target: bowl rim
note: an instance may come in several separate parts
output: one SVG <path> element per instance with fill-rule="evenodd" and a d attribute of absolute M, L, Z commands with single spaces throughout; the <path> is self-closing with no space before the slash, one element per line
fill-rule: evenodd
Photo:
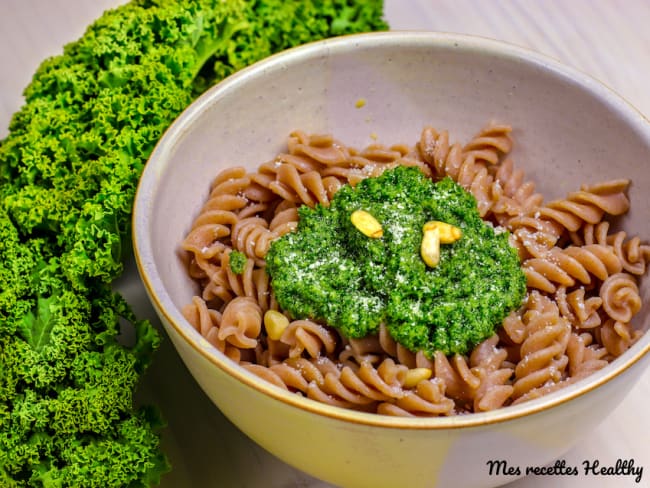
<path fill-rule="evenodd" d="M 411 430 L 437 430 L 476 427 L 501 423 L 544 412 L 591 392 L 621 375 L 643 359 L 650 351 L 650 330 L 646 332 L 632 347 L 605 367 L 572 384 L 535 399 L 486 412 L 440 417 L 396 417 L 347 409 L 315 401 L 280 388 L 246 370 L 216 349 L 191 326 L 172 302 L 154 265 L 149 233 L 150 216 L 147 212 L 151 198 L 155 194 L 159 175 L 175 145 L 202 112 L 232 91 L 248 78 L 253 78 L 278 65 L 287 66 L 306 58 L 328 56 L 333 52 L 343 52 L 361 47 L 375 47 L 379 45 L 417 45 L 422 43 L 441 47 L 483 51 L 491 55 L 539 66 L 576 83 L 615 109 L 630 124 L 650 142 L 650 121 L 620 95 L 590 75 L 539 52 L 503 41 L 472 35 L 430 31 L 386 31 L 340 36 L 312 42 L 271 55 L 233 74 L 211 87 L 188 106 L 166 130 L 154 148 L 139 180 L 134 201 L 132 217 L 132 235 L 133 251 L 139 275 L 149 298 L 165 326 L 170 327 L 196 352 L 227 375 L 262 394 L 301 410 L 342 421 L 377 427 Z"/>

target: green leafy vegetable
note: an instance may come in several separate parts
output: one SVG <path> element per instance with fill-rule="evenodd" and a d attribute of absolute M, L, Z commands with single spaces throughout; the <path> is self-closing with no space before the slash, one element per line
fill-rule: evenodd
<path fill-rule="evenodd" d="M 23 318 L 21 330 L 27 343 L 36 351 L 41 351 L 50 341 L 52 330 L 56 322 L 54 318 L 55 308 L 57 305 L 56 296 L 52 296 L 47 298 L 37 298 L 36 316 L 32 310 Z"/>
<path fill-rule="evenodd" d="M 397 167 L 377 177 L 363 180 L 356 187 L 344 186 L 335 195 L 329 207 L 300 207 L 298 229 L 273 242 L 266 258 L 266 265 L 278 303 L 294 317 L 318 319 L 338 328 L 348 337 L 359 338 L 375 333 L 383 321 L 394 339 L 413 351 L 463 353 L 491 335 L 510 311 L 520 305 L 526 290 L 526 282 L 516 250 L 509 245 L 507 232 L 499 233 L 480 218 L 474 197 L 448 178 L 436 183 L 423 175 L 418 168 Z M 445 222 L 462 230 L 462 237 L 452 243 L 441 245 L 439 263 L 432 267 L 424 262 L 420 253 L 424 224 L 433 221 Z M 357 210 L 368 212 L 382 225 L 383 236 L 371 239 L 354 225 L 351 216 Z"/>
<path fill-rule="evenodd" d="M 239 251 L 234 251 L 230 252 L 229 261 L 229 266 L 233 273 L 237 274 L 241 274 L 244 272 L 245 266 L 247 262 L 247 258 L 245 254 Z"/>
<path fill-rule="evenodd" d="M 156 484 L 169 466 L 159 447 L 160 416 L 152 409 L 134 406 L 133 394 L 161 339 L 150 323 L 136 319 L 125 301 L 110 286 L 121 273 L 129 242 L 131 206 L 139 176 L 154 145 L 173 119 L 204 89 L 227 75 L 280 49 L 338 34 L 384 29 L 381 0 L 325 0 L 297 2 L 274 0 L 136 0 L 104 13 L 79 39 L 65 47 L 61 55 L 44 60 L 24 92 L 25 103 L 10 121 L 9 136 L 0 142 L 0 427 L 0 487 L 142 487 Z M 134 344 L 125 344 L 121 333 L 128 324 L 135 330 Z"/>

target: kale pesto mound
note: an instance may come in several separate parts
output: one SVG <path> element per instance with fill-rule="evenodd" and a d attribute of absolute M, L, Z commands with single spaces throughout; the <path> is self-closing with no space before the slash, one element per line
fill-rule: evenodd
<path fill-rule="evenodd" d="M 363 180 L 355 187 L 347 185 L 339 190 L 329 206 L 300 207 L 298 228 L 273 242 L 267 256 L 267 268 L 275 295 L 281 307 L 294 318 L 311 318 L 337 328 L 347 337 L 360 338 L 377 332 L 380 324 L 384 321 L 393 339 L 413 351 L 465 353 L 493 333 L 509 312 L 519 306 L 525 294 L 526 282 L 516 250 L 509 245 L 507 232 L 499 232 L 480 217 L 474 197 L 449 178 L 434 183 L 417 168 L 397 167 L 377 177 Z M 427 267 L 420 255 L 424 224 L 430 221 L 442 221 L 460 228 L 463 234 L 455 243 L 440 245 L 440 261 L 436 267 Z M 351 224 L 350 215 L 356 210 L 364 210 L 377 219 L 383 228 L 383 237 L 368 238 Z"/>

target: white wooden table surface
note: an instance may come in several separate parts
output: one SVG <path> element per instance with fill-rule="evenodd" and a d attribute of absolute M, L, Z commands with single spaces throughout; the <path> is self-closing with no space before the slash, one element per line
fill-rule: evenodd
<path fill-rule="evenodd" d="M 591 75 L 612 88 L 638 108 L 646 117 L 650 117 L 650 0 L 385 0 L 386 15 L 393 29 L 414 29 L 466 33 L 503 40 L 550 55 Z M 290 487 L 325 488 L 330 486 L 313 479 L 279 461 L 255 445 L 223 418 L 195 384 L 167 341 L 160 351 L 142 389 L 142 396 L 159 404 L 169 424 L 164 439 L 164 446 L 174 465 L 173 471 L 163 479 L 162 487 L 207 487 L 286 488 Z M 0 0 L 0 137 L 5 137 L 10 116 L 21 105 L 21 93 L 37 66 L 45 57 L 59 53 L 63 44 L 79 37 L 87 25 L 105 9 L 123 2 L 117 0 Z M 636 388 L 601 425 L 563 457 L 567 464 L 580 467 L 583 460 L 599 459 L 602 465 L 612 465 L 618 460 L 634 460 L 634 465 L 644 467 L 642 482 L 636 483 L 633 476 L 580 476 L 528 477 L 509 484 L 510 488 L 537 488 L 551 486 L 560 488 L 650 486 L 650 419 L 646 402 L 650 395 L 650 374 L 649 370 Z M 140 284 L 131 269 L 120 286 L 142 316 L 154 317 Z M 650 225 L 638 231 L 640 235 L 650 237 Z"/>

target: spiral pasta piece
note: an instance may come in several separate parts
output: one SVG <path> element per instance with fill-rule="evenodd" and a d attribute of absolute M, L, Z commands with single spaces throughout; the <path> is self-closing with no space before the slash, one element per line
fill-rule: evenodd
<path fill-rule="evenodd" d="M 283 343 L 278 340 L 274 340 L 266 336 L 262 336 L 258 342 L 258 346 L 255 349 L 255 363 L 262 366 L 269 367 L 280 364 L 289 357 L 289 346 Z"/>
<path fill-rule="evenodd" d="M 569 378 L 565 379 L 565 383 L 574 379 L 579 379 L 600 369 L 608 364 L 605 357 L 608 353 L 607 349 L 594 341 L 593 335 L 589 333 L 578 333 L 572 332 L 567 345 L 567 356 L 569 359 Z"/>
<path fill-rule="evenodd" d="M 220 240 L 230 235 L 230 226 L 223 223 L 226 219 L 222 217 L 225 213 L 222 211 L 212 211 L 212 215 L 204 214 L 201 215 L 202 223 L 192 229 L 182 244 L 182 248 L 187 251 L 206 259 L 212 258 L 225 250 L 227 246 Z M 236 216 L 233 214 L 232 223 L 237 221 Z M 208 217 L 214 217 L 213 222 L 208 222 Z"/>
<path fill-rule="evenodd" d="M 629 209 L 629 201 L 625 193 L 629 182 L 625 180 L 612 180 L 607 182 L 591 185 L 583 185 L 580 191 L 569 193 L 566 198 L 535 206 L 534 202 L 542 202 L 540 198 L 531 193 L 530 206 L 526 214 L 520 214 L 509 218 L 499 215 L 499 219 L 503 225 L 513 232 L 515 245 L 520 251 L 522 258 L 531 256 L 539 258 L 557 244 L 564 233 L 574 237 L 581 228 L 600 223 L 604 215 L 621 215 Z M 513 214 L 517 214 L 516 209 L 506 207 L 505 210 Z"/>
<path fill-rule="evenodd" d="M 289 390 L 288 383 L 291 383 L 291 380 L 287 383 L 283 377 L 271 368 L 263 365 L 252 363 L 247 363 L 242 365 L 243 368 L 269 383 L 285 390 Z"/>
<path fill-rule="evenodd" d="M 194 296 L 191 303 L 182 308 L 182 313 L 191 325 L 206 338 L 211 330 L 218 327 L 221 320 L 221 313 L 215 310 L 208 308 L 203 300 L 200 297 Z"/>
<path fill-rule="evenodd" d="M 535 210 L 535 218 L 554 221 L 570 232 L 576 232 L 583 224 L 596 224 L 600 222 L 605 214 L 616 216 L 624 214 L 629 208 L 629 201 L 625 193 L 629 184 L 629 180 L 614 180 L 590 185 L 583 185 L 580 191 L 569 193 L 566 198 L 555 200 Z"/>
<path fill-rule="evenodd" d="M 241 193 L 250 186 L 251 181 L 243 167 L 236 167 L 220 172 L 212 182 L 210 196 L 193 222 L 192 228 L 182 244 L 182 248 L 198 257 L 205 259 L 215 258 L 228 248 L 226 239 L 230 237 L 233 228 L 240 220 L 239 212 L 248 205 L 249 201 Z"/>
<path fill-rule="evenodd" d="M 517 249 L 522 260 L 532 257 L 540 258 L 546 255 L 558 242 L 565 230 L 556 222 L 538 219 L 533 216 L 527 215 L 518 215 L 507 220 L 503 226 L 511 232 L 511 244 Z"/>
<path fill-rule="evenodd" d="M 346 366 L 342 369 L 340 375 L 327 374 L 322 390 L 327 393 L 348 402 L 359 405 L 372 403 L 393 398 L 399 398 L 404 394 L 402 387 L 403 377 L 407 368 L 401 365 L 397 365 L 390 359 L 386 359 L 376 368 L 368 362 L 364 362 L 357 368 Z"/>
<path fill-rule="evenodd" d="M 571 332 L 571 324 L 561 316 L 557 305 L 549 298 L 533 290 L 529 295 L 523 311 L 519 313 L 513 313 L 509 318 L 507 328 L 504 323 L 504 330 L 512 341 L 519 346 L 515 350 L 515 358 L 514 379 L 512 397 L 515 399 L 550 382 L 557 383 L 563 379 L 565 369 L 568 363 L 566 351 Z"/>
<path fill-rule="evenodd" d="M 306 359 L 297 357 L 298 358 L 290 358 L 278 364 L 271 366 L 270 369 L 281 378 L 283 382 L 288 388 L 306 393 L 311 382 L 315 383 L 322 386 L 325 380 L 325 376 L 313 363 Z"/>
<path fill-rule="evenodd" d="M 509 400 L 513 393 L 514 389 L 510 382 L 513 375 L 513 367 L 506 362 L 508 354 L 504 348 L 498 347 L 499 337 L 495 334 L 475 347 L 470 356 L 469 361 L 475 376 L 480 382 L 473 395 L 473 412 L 494 410 L 501 407 Z"/>
<path fill-rule="evenodd" d="M 193 276 L 202 280 L 202 298 L 208 302 L 216 298 L 225 304 L 237 296 L 243 296 L 250 297 L 256 300 L 263 311 L 277 306 L 270 288 L 269 278 L 263 268 L 257 268 L 253 260 L 247 260 L 242 272 L 238 275 L 232 271 L 230 264 L 231 249 L 226 248 L 222 253 L 213 259 L 195 258 L 192 264 L 202 273 L 193 272 Z"/>
<path fill-rule="evenodd" d="M 342 338 L 345 345 L 337 357 L 342 365 L 357 366 L 365 362 L 373 364 L 378 364 L 384 356 L 385 352 L 380 343 L 378 335 L 373 335 L 359 339 L 353 338 Z"/>
<path fill-rule="evenodd" d="M 258 303 L 253 299 L 249 297 L 236 297 L 226 304 L 223 312 L 219 329 L 217 336 L 219 340 L 227 341 L 230 344 L 242 349 L 251 349 L 256 347 L 258 343 L 258 339 L 262 326 L 262 311 Z"/>
<path fill-rule="evenodd" d="M 543 396 L 575 383 L 585 377 L 597 371 L 607 365 L 608 361 L 604 359 L 607 353 L 606 348 L 595 345 L 592 345 L 592 335 L 585 333 L 579 335 L 572 333 L 567 344 L 567 356 L 569 359 L 569 367 L 570 375 L 558 382 L 550 382 L 539 387 L 530 390 L 514 400 L 513 404 L 516 404 Z"/>
<path fill-rule="evenodd" d="M 600 289 L 600 296 L 602 300 L 603 309 L 609 317 L 617 321 L 627 323 L 641 309 L 641 300 L 635 279 L 627 273 L 617 273 L 608 277 L 603 283 Z"/>
<path fill-rule="evenodd" d="M 398 398 L 393 402 L 383 402 L 377 407 L 377 412 L 385 415 L 398 416 L 429 416 L 452 415 L 455 410 L 455 405 L 453 401 L 445 395 L 445 386 L 443 382 L 436 378 L 429 380 L 421 381 L 413 391 L 407 391 L 402 397 Z"/>
<path fill-rule="evenodd" d="M 325 384 L 325 374 L 338 374 L 338 369 L 334 363 L 324 357 L 317 360 L 311 360 L 304 358 L 298 357 L 296 358 L 286 358 L 282 361 L 269 365 L 264 365 L 251 363 L 243 364 L 246 369 L 258 376 L 284 389 L 307 395 L 307 393 L 313 385 L 320 388 Z"/>
<path fill-rule="evenodd" d="M 494 174 L 494 178 L 493 193 L 495 201 L 492 207 L 492 212 L 496 221 L 503 225 L 513 218 L 519 216 L 530 215 L 534 210 L 542 205 L 543 201 L 543 196 L 535 191 L 535 184 L 531 181 L 524 180 L 525 176 L 523 170 L 515 167 L 512 158 L 506 157 L 503 161 L 497 168 Z"/>
<path fill-rule="evenodd" d="M 310 320 L 296 320 L 291 322 L 280 337 L 280 341 L 290 346 L 289 357 L 297 357 L 303 354 L 303 352 L 307 353 L 309 357 L 316 358 L 321 356 L 321 350 L 324 350 L 325 354 L 332 354 L 337 344 L 337 335 L 329 329 L 317 323 Z"/>
<path fill-rule="evenodd" d="M 360 367 L 354 369 L 348 366 L 343 367 L 340 371 L 330 360 L 297 358 L 289 358 L 281 364 L 274 365 L 269 368 L 276 376 L 275 381 L 281 380 L 287 388 L 303 392 L 310 398 L 333 405 L 342 406 L 349 408 L 364 408 L 389 398 L 401 396 L 402 392 L 399 376 L 403 373 L 405 367 L 396 365 L 388 360 L 376 369 L 367 362 L 362 363 Z"/>
<path fill-rule="evenodd" d="M 508 125 L 492 123 L 490 123 L 471 139 L 463 148 L 463 152 L 466 156 L 470 155 L 477 161 L 483 161 L 491 165 L 495 165 L 500 163 L 502 155 L 507 154 L 512 150 L 513 142 L 511 137 L 512 127 Z"/>
<path fill-rule="evenodd" d="M 271 242 L 274 236 L 268 227 L 268 222 L 264 219 L 260 217 L 249 217 L 238 221 L 233 227 L 232 232 L 232 241 L 234 249 L 246 254 L 246 256 L 257 261 L 260 266 L 264 265 L 263 259 L 268 251 Z"/>
<path fill-rule="evenodd" d="M 475 371 L 470 368 L 466 360 L 463 356 L 456 354 L 449 358 L 440 352 L 436 352 L 434 356 L 434 365 L 435 377 L 443 381 L 445 385 L 445 390 L 449 396 L 462 402 L 466 402 L 473 399 L 476 391 L 480 385 L 480 379 Z"/>
<path fill-rule="evenodd" d="M 608 353 L 615 357 L 620 356 L 632 346 L 640 336 L 640 332 L 635 330 L 630 324 L 610 318 L 605 322 L 600 330 L 600 339 L 604 347 Z"/>
<path fill-rule="evenodd" d="M 290 201 L 296 204 L 305 204 L 312 207 L 319 203 L 326 205 L 329 204 L 330 197 L 320 175 L 316 170 L 301 174 L 296 167 L 291 164 L 278 161 L 267 168 L 267 172 L 263 173 L 259 173 L 253 176 L 254 181 L 271 192 L 284 200 Z"/>
<path fill-rule="evenodd" d="M 473 407 L 472 411 L 477 412 L 494 410 L 499 408 L 506 404 L 513 394 L 515 388 L 509 383 L 513 373 L 511 368 L 503 368 L 492 371 L 480 369 L 477 373 L 480 383 L 474 395 Z"/>
<path fill-rule="evenodd" d="M 216 299 L 222 303 L 227 303 L 235 296 L 229 282 L 226 269 L 219 264 L 198 258 L 194 261 L 203 273 L 203 279 L 201 279 L 202 289 L 201 295 L 204 300 L 210 302 Z"/>
<path fill-rule="evenodd" d="M 444 130 L 439 132 L 429 125 L 423 129 L 417 144 L 417 148 L 420 158 L 432 168 L 434 174 L 437 178 L 448 176 L 456 181 L 464 158 L 461 144 L 457 143 L 451 143 L 448 132 Z"/>
<path fill-rule="evenodd" d="M 226 169 L 218 173 L 211 183 L 209 196 L 203 206 L 200 213 L 209 212 L 214 210 L 231 211 L 236 213 L 239 209 L 243 208 L 249 202 L 241 195 L 249 186 L 251 182 L 248 176 L 245 168 L 239 166 Z"/>
<path fill-rule="evenodd" d="M 566 248 L 554 247 L 541 257 L 529 258 L 522 263 L 522 268 L 526 274 L 528 287 L 550 293 L 554 293 L 558 286 L 570 287 L 575 285 L 576 281 L 587 285 L 592 283 L 592 275 L 602 281 L 612 274 L 620 272 L 622 268 L 620 260 L 610 247 L 596 244 L 581 246 L 570 246 Z"/>
<path fill-rule="evenodd" d="M 609 234 L 610 222 L 604 221 L 594 225 L 585 225 L 580 232 L 571 233 L 571 240 L 575 243 L 598 244 L 611 246 L 621 261 L 623 270 L 631 274 L 639 276 L 645 274 L 647 267 L 647 263 L 650 256 L 650 245 L 642 243 L 641 239 L 637 236 L 628 237 L 626 231 L 620 231 Z"/>
<path fill-rule="evenodd" d="M 285 204 L 281 204 L 276 207 L 272 218 L 269 223 L 269 229 L 274 235 L 274 239 L 294 230 L 297 226 L 298 220 L 298 215 L 297 206 L 283 202 Z"/>
<path fill-rule="evenodd" d="M 254 260 L 247 260 L 242 273 L 238 274 L 232 271 L 230 264 L 230 258 L 231 250 L 223 253 L 221 260 L 221 267 L 223 271 L 221 275 L 223 282 L 218 285 L 226 287 L 234 296 L 249 297 L 255 300 L 260 307 L 262 312 L 266 312 L 268 309 L 277 308 L 277 304 L 271 290 L 269 277 L 263 268 L 256 267 Z"/>
<path fill-rule="evenodd" d="M 350 158 L 350 152 L 346 145 L 342 144 L 334 139 L 330 134 L 307 134 L 301 131 L 295 131 L 290 134 L 288 141 L 288 148 L 291 154 L 302 156 L 306 156 L 323 164 L 329 166 L 346 164 Z"/>
<path fill-rule="evenodd" d="M 598 296 L 587 296 L 586 291 L 584 287 L 580 287 L 568 293 L 566 287 L 559 287 L 555 295 L 555 299 L 558 305 L 561 315 L 565 318 L 570 321 L 573 326 L 578 329 L 592 329 L 601 325 L 601 318 L 599 313 L 602 303 L 602 299 Z"/>
<path fill-rule="evenodd" d="M 242 354 L 239 348 L 230 344 L 217 336 L 222 318 L 222 314 L 215 310 L 208 308 L 204 300 L 199 297 L 194 296 L 191 303 L 182 308 L 182 314 L 197 331 L 216 348 L 232 360 L 236 362 L 240 362 Z"/>
<path fill-rule="evenodd" d="M 634 236 L 626 240 L 627 235 L 623 230 L 608 237 L 608 241 L 621 261 L 624 271 L 639 276 L 645 274 L 647 267 L 647 263 L 650 258 L 650 246 L 643 244 L 638 236 Z"/>

